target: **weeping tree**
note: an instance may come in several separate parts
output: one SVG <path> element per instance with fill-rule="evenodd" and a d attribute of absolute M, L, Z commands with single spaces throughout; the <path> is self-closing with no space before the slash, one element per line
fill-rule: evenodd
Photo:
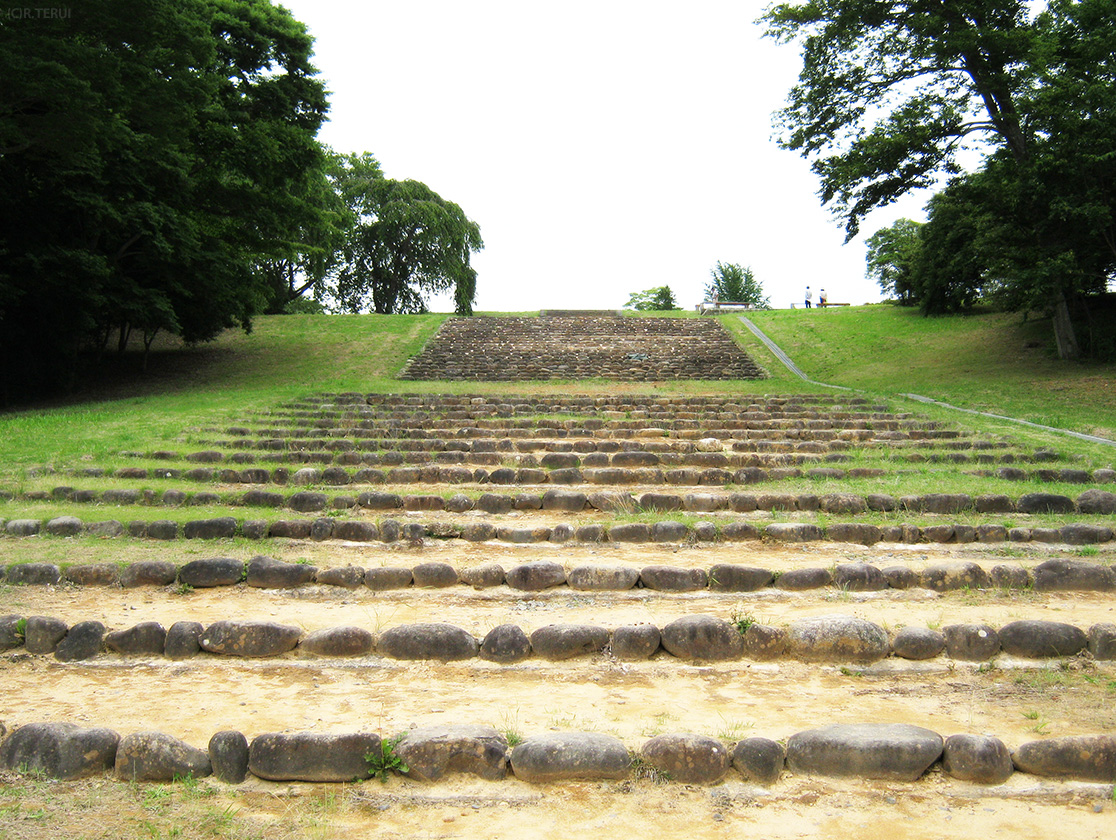
<path fill-rule="evenodd" d="M 328 293 L 343 312 L 373 311 L 381 314 L 426 312 L 428 295 L 453 290 L 457 315 L 472 315 L 476 291 L 476 273 L 470 264 L 471 254 L 483 248 L 479 226 L 468 218 L 457 204 L 446 200 L 421 182 L 410 180 L 397 181 L 385 178 L 375 157 L 367 153 L 342 156 L 333 174 L 336 189 L 348 212 L 348 227 L 340 248 L 337 268 L 328 284 Z"/>

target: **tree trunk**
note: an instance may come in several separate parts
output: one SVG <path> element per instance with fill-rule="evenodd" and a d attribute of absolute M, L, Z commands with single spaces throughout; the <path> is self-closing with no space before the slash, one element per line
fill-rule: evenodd
<path fill-rule="evenodd" d="M 1069 309 L 1064 292 L 1059 291 L 1055 300 L 1055 306 L 1053 318 L 1053 324 L 1059 359 L 1065 360 L 1077 358 L 1080 352 L 1075 333 L 1070 317 Z"/>

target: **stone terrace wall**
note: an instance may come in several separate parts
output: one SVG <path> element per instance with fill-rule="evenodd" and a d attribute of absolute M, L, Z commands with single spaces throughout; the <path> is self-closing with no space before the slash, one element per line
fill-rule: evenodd
<path fill-rule="evenodd" d="M 473 380 L 496 381 L 598 378 L 631 381 L 758 379 L 767 376 L 735 343 L 719 322 L 706 319 L 611 317 L 492 317 L 450 318 L 422 351 L 408 363 L 398 378 L 417 380 Z"/>

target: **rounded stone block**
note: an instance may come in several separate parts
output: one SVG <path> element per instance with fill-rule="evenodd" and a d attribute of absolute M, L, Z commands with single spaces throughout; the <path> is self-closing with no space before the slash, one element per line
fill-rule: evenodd
<path fill-rule="evenodd" d="M 150 621 L 138 624 L 128 629 L 109 632 L 105 637 L 105 643 L 109 650 L 126 655 L 147 655 L 160 656 L 164 654 L 167 630 L 158 622 Z"/>
<path fill-rule="evenodd" d="M 998 632 L 1001 649 L 1010 655 L 1029 658 L 1066 657 L 1075 655 L 1086 648 L 1088 640 L 1085 632 L 1077 627 L 1066 623 L 1036 620 L 1017 620 L 1009 623 L 1001 627 Z"/>
<path fill-rule="evenodd" d="M 1037 775 L 1109 783 L 1116 781 L 1116 737 L 1105 735 L 1088 735 L 1055 738 L 1024 743 L 1017 748 L 1012 755 L 1014 766 L 1021 771 Z"/>
<path fill-rule="evenodd" d="M 445 623 L 417 623 L 390 628 L 381 634 L 377 643 L 378 651 L 389 657 L 402 660 L 419 660 L 458 661 L 472 658 L 477 655 L 479 647 L 477 640 L 464 629 Z"/>
<path fill-rule="evenodd" d="M 741 740 L 735 745 L 732 755 L 732 765 L 748 780 L 768 787 L 778 781 L 784 767 L 786 751 L 780 743 L 766 738 L 754 737 Z"/>
<path fill-rule="evenodd" d="M 694 615 L 681 617 L 661 628 L 661 643 L 663 648 L 676 657 L 687 660 L 716 661 L 740 659 L 744 650 L 744 640 L 737 628 L 726 620 L 708 615 Z"/>
<path fill-rule="evenodd" d="M 218 557 L 190 561 L 178 569 L 178 582 L 197 588 L 205 588 L 234 585 L 240 582 L 246 574 L 245 563 L 231 558 Z"/>
<path fill-rule="evenodd" d="M 416 588 L 444 588 L 457 585 L 459 581 L 458 574 L 455 568 L 447 563 L 433 561 L 418 564 L 411 569 L 413 584 Z"/>
<path fill-rule="evenodd" d="M 352 657 L 368 655 L 374 650 L 374 637 L 368 630 L 354 626 L 341 626 L 312 631 L 301 640 L 298 646 L 300 650 L 314 655 L 334 657 Z"/>
<path fill-rule="evenodd" d="M 251 773 L 259 778 L 272 781 L 343 782 L 371 778 L 371 769 L 366 755 L 381 755 L 381 736 L 372 733 L 332 734 L 301 732 L 288 734 L 278 733 L 265 733 L 254 738 L 250 744 L 248 766 Z"/>
<path fill-rule="evenodd" d="M 945 626 L 942 631 L 945 638 L 947 654 L 954 659 L 966 661 L 988 661 L 1000 651 L 1000 640 L 996 630 L 985 624 L 966 623 Z"/>
<path fill-rule="evenodd" d="M 622 625 L 613 629 L 609 646 L 609 651 L 615 659 L 623 661 L 636 661 L 649 659 L 659 648 L 661 639 L 660 631 L 656 626 L 649 624 L 635 624 L 631 625 Z"/>
<path fill-rule="evenodd" d="M 1013 774 L 1014 768 L 1010 752 L 1002 741 L 996 737 L 968 734 L 957 734 L 948 737 L 944 743 L 942 769 L 948 775 L 954 778 L 979 784 L 995 785 L 1003 783 Z"/>
<path fill-rule="evenodd" d="M 906 724 L 836 724 L 797 733 L 790 738 L 787 747 L 786 765 L 793 772 L 808 775 L 861 778 L 911 782 L 917 779 L 943 754 L 943 738 L 934 731 Z"/>
<path fill-rule="evenodd" d="M 173 623 L 167 631 L 164 648 L 164 656 L 175 661 L 189 658 L 199 653 L 201 649 L 199 640 L 205 629 L 201 622 L 191 621 L 181 621 Z"/>
<path fill-rule="evenodd" d="M 577 624 L 554 624 L 538 628 L 530 634 L 531 649 L 538 655 L 549 660 L 558 661 L 601 652 L 608 645 L 610 636 L 607 629 L 593 625 Z"/>
<path fill-rule="evenodd" d="M 639 580 L 645 588 L 658 591 L 675 592 L 685 592 L 701 590 L 706 588 L 708 582 L 707 573 L 701 569 L 691 569 L 662 565 L 654 565 L 641 568 L 639 575 Z"/>
<path fill-rule="evenodd" d="M 527 782 L 544 783 L 568 780 L 600 781 L 605 780 L 621 780 L 628 777 L 630 770 L 630 756 L 624 744 L 613 736 L 595 733 L 568 732 L 528 737 L 511 751 L 510 762 L 515 777 Z"/>
<path fill-rule="evenodd" d="M 119 741 L 115 763 L 115 774 L 120 780 L 137 782 L 141 781 L 168 782 L 185 777 L 200 778 L 210 775 L 212 768 L 208 752 L 195 748 L 172 736 L 158 732 L 138 732 L 126 736 Z"/>
<path fill-rule="evenodd" d="M 203 632 L 198 641 L 201 649 L 211 653 L 251 658 L 278 656 L 295 649 L 301 636 L 301 630 L 296 626 L 267 622 L 241 621 L 219 621 L 212 624 Z"/>
<path fill-rule="evenodd" d="M 504 569 L 499 563 L 489 563 L 462 569 L 458 573 L 462 583 L 471 586 L 475 589 L 486 589 L 505 584 L 506 574 Z"/>
<path fill-rule="evenodd" d="M 246 567 L 246 582 L 249 587 L 275 589 L 297 588 L 312 583 L 318 569 L 307 564 L 289 563 L 266 556 L 258 555 L 250 560 Z"/>
<path fill-rule="evenodd" d="M 521 661 L 531 656 L 531 644 L 527 634 L 516 624 L 503 624 L 492 629 L 485 636 L 479 647 L 479 655 L 481 659 L 504 664 L 508 664 Z"/>
<path fill-rule="evenodd" d="M 84 728 L 69 722 L 29 723 L 16 728 L 0 747 L 0 765 L 8 770 L 28 774 L 41 774 L 58 780 L 75 780 L 101 774 L 114 767 L 120 737 L 115 731 L 103 728 Z"/>
<path fill-rule="evenodd" d="M 559 564 L 552 561 L 541 560 L 514 566 L 505 572 L 505 581 L 510 588 L 525 591 L 539 591 L 561 585 L 566 582 L 566 574 L 564 568 Z"/>
<path fill-rule="evenodd" d="M 719 740 L 691 733 L 661 734 L 652 738 L 643 745 L 640 752 L 643 759 L 672 780 L 687 784 L 714 784 L 722 780 L 728 771 L 730 760 L 729 750 Z"/>
<path fill-rule="evenodd" d="M 452 773 L 463 773 L 491 781 L 502 780 L 507 775 L 508 759 L 508 745 L 506 739 L 492 727 L 480 725 L 447 725 L 417 728 L 407 731 L 395 746 L 394 752 L 408 768 L 404 775 L 425 782 L 435 782 Z"/>
<path fill-rule="evenodd" d="M 249 744 L 243 733 L 233 730 L 224 730 L 213 734 L 208 745 L 208 752 L 213 774 L 220 781 L 231 784 L 241 784 L 248 774 L 249 754 Z"/>
<path fill-rule="evenodd" d="M 878 625 L 856 617 L 843 615 L 836 615 L 801 619 L 791 623 L 787 630 L 788 653 L 795 658 L 807 662 L 835 662 L 861 664 L 869 664 L 885 658 L 890 650 L 890 643 L 886 631 Z"/>
<path fill-rule="evenodd" d="M 571 589 L 585 591 L 620 591 L 634 588 L 640 577 L 640 571 L 632 567 L 616 565 L 583 565 L 571 569 L 567 575 L 567 584 Z"/>
<path fill-rule="evenodd" d="M 923 627 L 907 626 L 899 630 L 892 641 L 892 651 L 898 657 L 909 660 L 925 660 L 933 658 L 941 654 L 946 648 L 945 636 L 939 631 Z"/>

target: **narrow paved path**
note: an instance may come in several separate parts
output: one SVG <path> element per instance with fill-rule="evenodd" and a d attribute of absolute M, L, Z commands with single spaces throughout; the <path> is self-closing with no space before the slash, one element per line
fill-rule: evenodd
<path fill-rule="evenodd" d="M 1043 425 L 1020 419 L 998 414 L 959 407 L 924 396 L 910 393 L 900 395 L 919 402 L 935 405 L 957 411 L 1015 423 L 1042 430 L 1069 436 L 1092 443 L 1116 447 L 1116 441 L 1106 438 Z M 807 382 L 829 388 L 844 390 L 855 390 L 844 386 L 839 386 L 810 379 L 787 355 L 783 350 L 779 347 L 748 318 L 741 314 L 740 319 L 756 337 L 760 339 L 791 372 Z"/>

